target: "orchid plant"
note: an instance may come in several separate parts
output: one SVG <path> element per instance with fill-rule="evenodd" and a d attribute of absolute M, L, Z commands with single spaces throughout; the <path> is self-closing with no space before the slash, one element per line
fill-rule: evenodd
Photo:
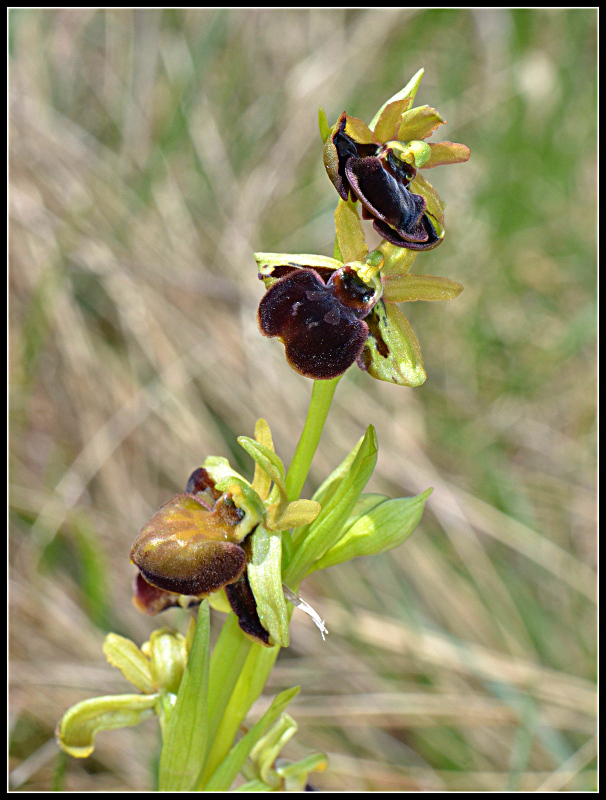
<path fill-rule="evenodd" d="M 369 125 L 343 112 L 331 128 L 321 108 L 319 118 L 325 169 L 339 196 L 335 217 L 334 255 L 257 253 L 255 259 L 266 290 L 258 309 L 260 333 L 283 342 L 287 361 L 295 371 L 314 381 L 309 412 L 289 470 L 277 455 L 268 422 L 258 419 L 253 438 L 242 436 L 237 440 L 256 465 L 252 482 L 239 475 L 224 457 L 210 456 L 191 474 L 184 491 L 169 499 L 142 528 L 129 554 L 137 570 L 133 602 L 140 611 L 153 616 L 172 606 L 193 609 L 188 634 L 158 628 L 140 648 L 129 639 L 110 633 L 104 643 L 105 657 L 135 686 L 137 693 L 88 699 L 68 710 L 58 725 L 58 743 L 70 755 L 84 758 L 92 753 L 98 732 L 137 724 L 153 714 L 159 718 L 162 740 L 158 789 L 166 791 L 227 791 L 240 774 L 244 791 L 304 790 L 310 771 L 326 769 L 327 758 L 316 752 L 293 764 L 280 757 L 281 750 L 297 729 L 286 709 L 299 687 L 282 692 L 253 726 L 243 724 L 251 706 L 261 694 L 281 648 L 289 646 L 289 624 L 295 606 L 309 614 L 325 637 L 325 620 L 298 595 L 299 586 L 308 574 L 362 556 L 371 556 L 401 545 L 416 527 L 431 489 L 415 497 L 393 499 L 363 492 L 376 464 L 378 448 L 373 426 L 309 499 L 299 499 L 340 377 L 354 363 L 372 377 L 408 387 L 420 386 L 426 377 L 418 340 L 398 304 L 418 300 L 454 299 L 463 288 L 451 279 L 409 272 L 419 252 L 437 247 L 445 237 L 444 204 L 419 170 L 468 160 L 467 147 L 451 142 L 429 143 L 425 141 L 444 121 L 433 107 L 412 105 L 424 70 L 420 70 L 404 89 L 384 104 Z M 209 608 L 228 614 L 211 654 L 209 643 Z M 383 240 L 369 252 L 358 206 Z"/>

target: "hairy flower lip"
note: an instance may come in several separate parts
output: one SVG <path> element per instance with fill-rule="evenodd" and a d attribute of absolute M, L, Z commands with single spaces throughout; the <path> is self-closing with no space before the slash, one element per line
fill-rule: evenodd
<path fill-rule="evenodd" d="M 288 362 L 300 374 L 318 380 L 331 379 L 341 374 L 359 358 L 368 336 L 368 327 L 363 320 L 372 310 L 377 299 L 376 293 L 359 279 L 351 267 L 344 266 L 331 274 L 326 282 L 316 269 L 291 267 L 269 289 L 259 305 L 258 316 L 259 328 L 264 335 L 279 338 L 283 341 Z"/>
<path fill-rule="evenodd" d="M 187 483 L 187 491 L 172 498 L 158 510 L 136 538 L 131 551 L 131 561 L 140 569 L 135 580 L 133 602 L 137 610 L 153 616 L 173 606 L 190 607 L 223 588 L 245 636 L 264 646 L 273 646 L 274 642 L 259 618 L 256 599 L 248 579 L 247 566 L 251 556 L 251 538 L 255 528 L 242 539 L 237 529 L 246 513 L 234 503 L 230 494 L 218 490 L 208 470 L 201 466 L 192 473 Z M 224 478 L 219 472 L 219 486 Z"/>

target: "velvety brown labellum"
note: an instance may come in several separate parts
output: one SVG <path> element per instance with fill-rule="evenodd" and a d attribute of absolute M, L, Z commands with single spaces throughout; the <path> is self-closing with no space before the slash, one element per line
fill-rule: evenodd
<path fill-rule="evenodd" d="M 159 588 L 178 594 L 203 596 L 216 591 L 239 577 L 244 570 L 246 562 L 244 551 L 238 543 L 229 541 L 232 531 L 241 519 L 242 514 L 225 495 L 221 497 L 212 511 L 208 510 L 206 502 L 199 495 L 184 494 L 176 496 L 158 510 L 136 539 L 131 552 L 131 559 L 139 568 L 146 581 Z"/>
<path fill-rule="evenodd" d="M 368 334 L 368 327 L 362 318 L 369 314 L 375 302 L 375 295 L 372 289 L 359 280 L 351 268 L 344 267 L 333 273 L 327 283 L 312 269 L 299 269 L 284 275 L 270 287 L 259 306 L 258 319 L 260 330 L 265 336 L 277 336 L 284 342 L 287 361 L 297 372 L 314 379 L 331 379 L 343 373 L 360 355 Z"/>

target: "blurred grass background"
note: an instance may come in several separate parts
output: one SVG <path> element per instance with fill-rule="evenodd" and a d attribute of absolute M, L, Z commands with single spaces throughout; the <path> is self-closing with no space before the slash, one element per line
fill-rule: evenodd
<path fill-rule="evenodd" d="M 148 790 L 153 786 L 159 739 L 157 722 L 99 737 L 93 758 L 61 760 L 52 737 L 55 724 L 67 707 L 85 697 L 129 690 L 121 674 L 105 663 L 100 645 L 110 629 L 142 643 L 158 624 L 186 628 L 182 611 L 145 619 L 131 606 L 130 542 L 155 509 L 179 489 L 208 453 L 227 456 L 250 477 L 253 466 L 234 441 L 264 415 L 285 463 L 292 456 L 306 413 L 311 383 L 288 369 L 280 343 L 259 336 L 254 313 L 262 294 L 253 251 L 332 253 L 336 196 L 322 165 L 316 110 L 322 104 L 332 124 L 342 110 L 366 120 L 422 66 L 426 71 L 416 102 L 437 107 L 449 124 L 432 138 L 465 142 L 473 153 L 468 163 L 426 173 L 448 204 L 445 244 L 418 258 L 414 270 L 455 278 L 466 290 L 450 304 L 410 304 L 406 309 L 422 345 L 429 380 L 415 391 L 383 384 L 352 368 L 341 382 L 307 488 L 312 491 L 373 422 L 381 445 L 378 468 L 367 490 L 398 496 L 436 487 L 419 528 L 402 549 L 323 572 L 304 583 L 303 594 L 327 620 L 330 635 L 324 644 L 309 619 L 295 613 L 291 649 L 282 653 L 266 693 L 299 683 L 302 693 L 291 709 L 301 728 L 285 754 L 293 759 L 320 748 L 330 756 L 329 772 L 311 777 L 318 788 L 337 790 L 595 790 L 595 580 L 596 10 L 87 10 L 10 11 L 10 511 L 11 785 L 15 790 Z"/>

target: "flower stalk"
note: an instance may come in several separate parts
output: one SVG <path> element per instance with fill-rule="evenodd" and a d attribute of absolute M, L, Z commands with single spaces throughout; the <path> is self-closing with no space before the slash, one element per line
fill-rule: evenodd
<path fill-rule="evenodd" d="M 237 440 L 256 465 L 252 483 L 235 471 L 224 457 L 210 456 L 192 472 L 184 490 L 168 500 L 143 527 L 131 548 L 131 561 L 138 569 L 133 600 L 139 611 L 153 616 L 175 605 L 193 612 L 187 636 L 160 627 L 141 648 L 126 638 L 109 633 L 103 646 L 107 659 L 137 688 L 136 693 L 85 700 L 66 712 L 57 729 L 59 745 L 73 757 L 89 756 L 98 732 L 133 725 L 156 714 L 163 739 L 158 775 L 160 791 L 228 791 L 239 774 L 247 791 L 302 791 L 311 772 L 326 769 L 326 756 L 316 752 L 292 764 L 280 752 L 298 728 L 286 709 L 299 691 L 298 686 L 279 694 L 252 728 L 244 725 L 249 709 L 262 693 L 281 648 L 289 646 L 289 627 L 295 606 L 311 617 L 324 640 L 327 631 L 323 617 L 297 594 L 307 575 L 362 556 L 372 556 L 400 546 L 416 528 L 431 488 L 416 497 L 393 499 L 364 491 L 376 465 L 378 446 L 373 425 L 309 499 L 300 499 L 341 375 L 354 364 L 374 378 L 407 387 L 419 386 L 427 378 L 418 341 L 398 303 L 454 299 L 463 288 L 451 279 L 410 273 L 418 253 L 440 246 L 445 237 L 444 204 L 419 170 L 466 161 L 470 153 L 463 144 L 424 141 L 445 121 L 429 106 L 412 107 L 423 70 L 381 107 L 369 125 L 343 112 L 331 127 L 322 109 L 319 116 L 325 169 L 337 193 L 334 255 L 258 253 L 254 255 L 265 290 L 257 315 L 261 334 L 281 340 L 289 366 L 313 382 L 307 417 L 288 472 L 276 451 L 268 422 L 258 419 L 253 438 L 242 436 Z M 210 609 L 229 614 L 210 653 Z M 383 240 L 372 252 L 368 249 L 362 219 L 370 219 Z"/>

